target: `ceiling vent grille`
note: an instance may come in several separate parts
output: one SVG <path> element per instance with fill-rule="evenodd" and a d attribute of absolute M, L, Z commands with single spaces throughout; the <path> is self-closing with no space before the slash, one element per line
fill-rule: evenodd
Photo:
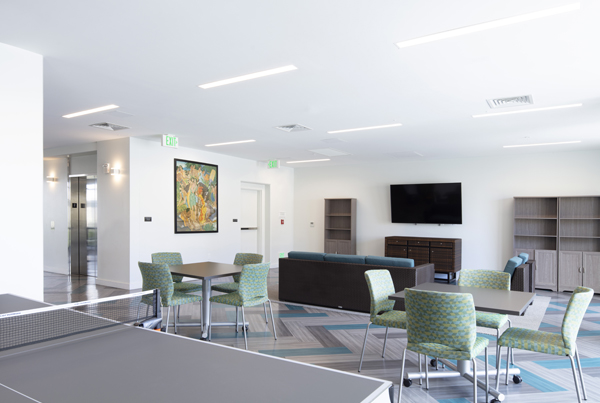
<path fill-rule="evenodd" d="M 112 131 L 124 130 L 125 129 L 131 129 L 128 127 L 119 125 L 106 122 L 102 122 L 104 123 L 96 123 L 89 126 L 94 127 Z"/>
<path fill-rule="evenodd" d="M 494 109 L 498 108 L 509 107 L 515 107 L 527 105 L 533 105 L 533 99 L 531 95 L 524 95 L 522 96 L 518 96 L 505 98 L 493 99 L 488 99 L 487 102 L 490 108 Z"/>
<path fill-rule="evenodd" d="M 287 132 L 292 132 L 303 131 L 312 130 L 311 128 L 297 124 L 291 124 L 289 125 L 278 126 L 274 128 Z"/>

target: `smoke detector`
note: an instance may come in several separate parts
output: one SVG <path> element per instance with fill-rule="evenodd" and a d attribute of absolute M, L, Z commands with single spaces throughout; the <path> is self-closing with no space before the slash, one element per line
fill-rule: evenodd
<path fill-rule="evenodd" d="M 129 129 L 129 127 L 119 125 L 106 122 L 102 122 L 104 123 L 96 123 L 89 126 L 94 127 L 112 131 L 116 131 L 120 130 Z"/>
<path fill-rule="evenodd" d="M 289 125 L 278 126 L 274 128 L 284 131 L 289 132 L 305 131 L 312 130 L 311 128 L 298 124 L 291 124 Z"/>
<path fill-rule="evenodd" d="M 522 96 L 517 96 L 505 98 L 494 99 L 490 99 L 486 100 L 490 108 L 494 109 L 496 108 L 511 107 L 515 107 L 527 105 L 533 105 L 533 99 L 531 95 L 524 95 Z"/>

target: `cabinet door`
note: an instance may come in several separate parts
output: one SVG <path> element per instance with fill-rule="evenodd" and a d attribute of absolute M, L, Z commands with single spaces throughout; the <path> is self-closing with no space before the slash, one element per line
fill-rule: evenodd
<path fill-rule="evenodd" d="M 421 247 L 409 246 L 408 249 L 407 257 L 414 260 L 415 266 L 423 264 L 429 263 L 429 248 Z"/>
<path fill-rule="evenodd" d="M 435 271 L 452 271 L 452 249 L 442 248 L 434 248 L 430 248 L 429 262 L 435 264 Z"/>
<path fill-rule="evenodd" d="M 584 268 L 583 279 L 583 285 L 586 287 L 593 288 L 596 292 L 600 292 L 600 252 L 583 252 L 583 264 Z"/>
<path fill-rule="evenodd" d="M 337 241 L 335 240 L 325 240 L 325 248 L 324 252 L 327 253 L 337 253 Z"/>
<path fill-rule="evenodd" d="M 339 240 L 337 242 L 337 253 L 340 254 L 355 254 L 352 250 L 352 248 L 351 241 Z"/>
<path fill-rule="evenodd" d="M 582 269 L 583 265 L 582 252 L 576 251 L 559 251 L 559 265 L 560 269 L 559 276 L 559 287 L 558 291 L 572 291 L 579 286 L 582 285 L 583 279 L 583 274 Z"/>
<path fill-rule="evenodd" d="M 557 290 L 557 252 L 553 250 L 535 250 L 536 264 L 537 271 L 536 274 L 536 288 L 546 288 L 555 291 Z"/>
<path fill-rule="evenodd" d="M 389 257 L 394 257 L 407 258 L 407 246 L 405 245 L 388 244 L 387 247 L 387 251 L 386 256 Z"/>

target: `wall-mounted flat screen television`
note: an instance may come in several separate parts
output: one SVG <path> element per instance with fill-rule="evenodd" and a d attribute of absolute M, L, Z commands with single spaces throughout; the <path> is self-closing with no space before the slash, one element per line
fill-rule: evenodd
<path fill-rule="evenodd" d="M 391 204 L 391 215 L 392 223 L 431 224 L 462 224 L 462 210 L 461 183 L 439 183 L 435 184 L 394 184 L 390 185 Z"/>

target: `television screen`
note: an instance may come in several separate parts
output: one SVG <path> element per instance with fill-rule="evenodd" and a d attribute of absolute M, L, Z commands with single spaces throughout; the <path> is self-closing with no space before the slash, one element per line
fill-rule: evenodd
<path fill-rule="evenodd" d="M 390 185 L 391 205 L 391 213 L 392 223 L 431 224 L 462 224 L 461 183 L 441 183 L 439 184 L 400 184 Z"/>

